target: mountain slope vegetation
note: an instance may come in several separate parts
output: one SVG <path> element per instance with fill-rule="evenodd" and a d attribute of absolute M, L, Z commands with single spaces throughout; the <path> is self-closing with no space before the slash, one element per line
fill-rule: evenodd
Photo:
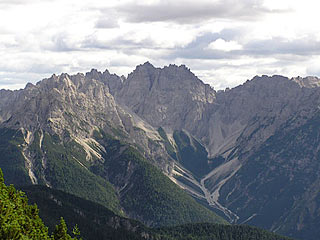
<path fill-rule="evenodd" d="M 114 240 L 118 239 L 135 240 L 178 240 L 182 239 L 207 240 L 230 240 L 234 239 L 253 240 L 257 239 L 270 240 L 289 240 L 289 238 L 283 237 L 257 228 L 246 226 L 235 226 L 205 223 L 189 224 L 171 227 L 153 228 L 149 228 L 138 222 L 118 216 L 111 211 L 100 205 L 63 192 L 59 190 L 52 189 L 42 186 L 30 186 L 21 188 L 26 192 L 30 202 L 37 204 L 40 210 L 39 214 L 44 221 L 49 226 L 49 230 L 53 228 L 56 221 L 61 214 L 70 226 L 77 224 L 81 232 L 81 236 L 85 239 L 89 240 L 102 239 Z"/>
<path fill-rule="evenodd" d="M 111 182 L 119 190 L 120 200 L 122 206 L 129 217 L 137 219 L 151 226 L 164 226 L 195 222 L 209 222 L 226 223 L 223 219 L 217 216 L 206 208 L 200 205 L 193 199 L 189 196 L 158 169 L 143 157 L 137 150 L 132 147 L 128 146 L 120 141 L 109 137 L 102 132 L 102 137 L 98 141 L 104 148 L 109 150 L 104 157 L 105 161 L 103 164 L 99 162 L 91 168 L 97 174 Z"/>

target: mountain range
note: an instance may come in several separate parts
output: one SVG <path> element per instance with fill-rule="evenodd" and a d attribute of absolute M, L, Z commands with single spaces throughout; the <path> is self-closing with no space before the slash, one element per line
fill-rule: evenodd
<path fill-rule="evenodd" d="M 0 163 L 6 182 L 17 186 L 30 185 L 43 185 L 66 192 L 102 205 L 121 217 L 133 218 L 151 227 L 160 227 L 201 222 L 243 224 L 256 226 L 297 239 L 314 240 L 320 235 L 318 228 L 320 220 L 319 130 L 320 116 L 320 79 L 312 77 L 290 79 L 282 76 L 257 76 L 236 88 L 217 91 L 197 78 L 186 66 L 169 65 L 163 68 L 157 68 L 147 62 L 139 66 L 126 77 L 94 70 L 84 74 L 69 75 L 65 73 L 42 80 L 35 85 L 28 83 L 25 89 L 14 91 L 0 90 Z"/>

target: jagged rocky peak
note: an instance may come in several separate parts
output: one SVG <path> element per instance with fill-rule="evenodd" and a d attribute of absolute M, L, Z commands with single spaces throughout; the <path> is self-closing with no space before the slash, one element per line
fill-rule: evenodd
<path fill-rule="evenodd" d="M 32 89 L 36 87 L 35 85 L 29 82 L 28 82 L 25 87 L 25 89 Z"/>
<path fill-rule="evenodd" d="M 49 91 L 53 89 L 55 89 L 62 90 L 62 89 L 71 85 L 72 85 L 70 77 L 70 75 L 66 73 L 62 73 L 59 75 L 54 74 L 49 78 L 43 79 L 43 80 L 38 82 L 36 85 L 37 87 L 42 89 L 44 91 Z"/>
<path fill-rule="evenodd" d="M 295 77 L 291 79 L 293 81 L 297 83 L 302 87 L 311 88 L 320 87 L 320 79 L 318 77 L 312 76 L 308 76 L 303 78 L 299 76 L 297 77 Z"/>
<path fill-rule="evenodd" d="M 161 83 L 166 86 L 162 86 L 161 84 L 157 85 L 157 87 L 163 87 L 168 86 L 173 86 L 177 87 L 177 84 L 182 83 L 184 84 L 179 87 L 187 86 L 188 83 L 195 84 L 203 84 L 203 82 L 194 75 L 190 70 L 190 69 L 183 65 L 178 66 L 174 64 L 170 64 L 169 66 L 165 66 L 162 68 L 157 68 L 153 66 L 149 61 L 145 63 L 137 66 L 135 70 L 128 76 L 128 80 L 134 81 L 139 76 L 145 77 L 149 77 L 151 88 L 154 82 L 155 84 L 157 79 L 160 84 Z"/>
<path fill-rule="evenodd" d="M 107 69 L 103 72 L 103 81 L 109 88 L 110 93 L 113 95 L 122 88 L 124 82 L 126 78 L 123 76 L 119 77 L 119 76 L 115 74 L 111 74 Z"/>
<path fill-rule="evenodd" d="M 190 87 L 189 83 L 193 85 L 203 84 L 212 89 L 209 85 L 205 84 L 192 73 L 189 68 L 184 65 L 178 66 L 174 64 L 171 64 L 162 68 L 157 68 L 153 66 L 150 62 L 145 62 L 144 64 L 138 65 L 134 71 L 129 74 L 128 78 L 129 84 L 136 81 L 141 84 L 145 83 L 150 91 L 154 84 L 156 84 L 155 87 L 159 88 L 168 88 L 177 87 L 186 89 Z"/>
<path fill-rule="evenodd" d="M 145 62 L 145 63 L 137 65 L 136 68 L 136 69 L 143 68 L 156 68 L 148 61 Z"/>
<path fill-rule="evenodd" d="M 17 92 L 17 90 L 15 91 L 3 89 L 1 89 L 0 92 L 0 105 L 2 101 L 3 103 L 3 99 L 9 96 L 13 95 L 14 92 Z"/>
<path fill-rule="evenodd" d="M 85 77 L 88 79 L 92 79 L 101 80 L 103 79 L 103 74 L 99 71 L 96 69 L 91 69 L 91 71 L 86 73 Z"/>
<path fill-rule="evenodd" d="M 279 75 L 267 76 L 269 75 L 264 75 L 260 76 L 256 76 L 251 80 L 248 81 L 241 86 L 251 86 L 253 85 L 261 87 L 272 88 L 278 85 L 288 84 L 292 84 L 290 80 L 286 77 Z"/>
<path fill-rule="evenodd" d="M 137 66 L 135 70 L 131 73 L 128 76 L 127 81 L 123 84 L 128 87 L 128 86 L 133 87 L 135 91 L 136 89 L 135 88 L 139 86 L 136 85 L 140 85 L 141 89 L 141 91 L 145 91 L 150 90 L 155 80 L 159 74 L 160 69 L 156 68 L 151 64 L 148 62 L 145 63 Z"/>
<path fill-rule="evenodd" d="M 97 70 L 98 69 L 93 69 L 89 72 L 88 72 L 84 75 L 80 73 L 71 77 L 72 80 L 77 83 L 81 80 L 87 80 L 85 81 L 95 80 L 104 83 L 109 89 L 109 91 L 112 95 L 122 87 L 124 77 L 123 79 L 115 74 L 112 74 L 106 69 L 103 73 Z"/>
<path fill-rule="evenodd" d="M 312 89 L 301 89 L 298 84 L 286 77 L 280 76 L 279 75 L 269 76 L 263 75 L 262 77 L 257 76 L 242 85 L 232 89 L 222 94 L 218 94 L 217 99 L 218 103 L 223 106 L 225 104 L 227 108 L 222 108 L 221 111 L 225 113 L 229 107 L 235 118 L 248 120 L 256 115 L 261 117 L 266 116 L 275 115 L 276 119 L 280 119 L 282 114 L 286 114 L 287 115 L 296 111 L 297 107 L 301 105 L 300 100 L 312 94 Z"/>
<path fill-rule="evenodd" d="M 252 80 L 248 80 L 247 82 L 242 85 L 246 85 L 255 84 L 258 86 L 263 87 L 267 89 L 278 90 L 274 88 L 287 87 L 289 87 L 296 88 L 297 83 L 300 87 L 308 88 L 312 88 L 319 87 L 320 85 L 320 80 L 318 77 L 312 76 L 303 77 L 297 76 L 299 77 L 294 77 L 290 79 L 286 77 L 279 75 L 268 76 L 263 74 L 260 78 L 260 76 L 255 76 Z"/>
<path fill-rule="evenodd" d="M 11 119 L 6 124 L 7 127 L 22 128 L 32 131 L 39 129 L 43 129 L 49 132 L 53 132 L 59 135 L 63 133 L 64 129 L 68 128 L 74 135 L 83 136 L 90 132 L 95 126 L 100 127 L 103 121 L 112 121 L 117 127 L 120 123 L 119 117 L 117 113 L 116 104 L 112 96 L 109 92 L 108 86 L 101 81 L 94 79 L 88 80 L 84 74 L 69 75 L 65 73 L 58 75 L 54 75 L 37 83 L 37 86 L 30 86 L 21 92 L 18 99 L 14 103 L 13 111 L 4 109 L 3 119 Z M 106 114 L 105 119 L 101 120 L 96 117 L 98 113 Z M 93 75 L 98 72 L 92 71 Z"/>
<path fill-rule="evenodd" d="M 171 64 L 162 68 L 157 68 L 148 62 L 144 63 L 144 64 L 137 66 L 135 70 L 131 73 L 129 75 L 124 84 L 122 91 L 118 96 L 122 95 L 121 96 L 125 98 L 136 96 L 139 94 L 145 96 L 147 93 L 157 91 L 168 91 L 169 96 L 174 92 L 178 93 L 178 91 L 187 93 L 188 95 L 192 95 L 194 99 L 198 99 L 200 101 L 209 102 L 213 102 L 215 94 L 214 89 L 207 84 L 205 84 L 192 73 L 189 68 L 184 65 L 179 66 Z"/>
<path fill-rule="evenodd" d="M 285 77 L 277 75 L 269 76 L 264 75 L 262 76 L 257 76 L 243 84 L 228 91 L 222 92 L 218 94 L 217 98 L 220 104 L 225 101 L 230 102 L 230 101 L 237 105 L 242 104 L 243 106 L 241 109 L 251 107 L 256 109 L 253 111 L 266 110 L 270 104 L 270 108 L 274 108 L 279 101 L 275 101 L 275 99 L 282 99 L 281 102 L 288 98 L 294 98 L 300 92 L 300 88 L 297 84 Z"/>
<path fill-rule="evenodd" d="M 214 156 L 236 145 L 239 137 L 248 138 L 252 139 L 245 142 L 248 149 L 253 147 L 264 141 L 274 133 L 285 121 L 298 112 L 309 112 L 313 110 L 306 110 L 303 104 L 312 98 L 316 104 L 318 101 L 312 93 L 315 89 L 305 88 L 301 89 L 298 84 L 285 77 L 276 75 L 272 76 L 257 76 L 242 85 L 229 90 L 217 93 L 213 112 L 210 116 L 210 120 L 207 126 L 207 130 L 208 134 L 203 134 L 196 136 L 199 138 L 204 135 L 203 142 L 207 145 L 210 155 Z"/>
<path fill-rule="evenodd" d="M 166 126 L 173 129 L 180 128 L 184 128 L 186 123 L 190 121 L 194 122 L 202 118 L 202 114 L 204 110 L 204 105 L 212 104 L 215 100 L 215 90 L 197 78 L 188 68 L 183 65 L 182 66 L 170 65 L 163 68 L 156 68 L 148 62 L 146 62 L 135 69 L 128 77 L 120 91 L 115 94 L 117 100 L 127 106 L 141 117 L 145 119 L 154 126 Z"/>
<path fill-rule="evenodd" d="M 108 70 L 107 70 L 102 73 L 96 69 L 92 69 L 91 71 L 84 74 L 82 73 L 78 73 L 74 75 L 70 75 L 66 73 L 63 73 L 59 75 L 54 74 L 49 78 L 44 79 L 36 84 L 35 88 L 40 88 L 44 91 L 50 91 L 54 89 L 60 91 L 65 92 L 71 92 L 77 90 L 83 92 L 87 91 L 89 84 L 93 89 L 95 85 L 103 84 L 106 89 L 113 95 L 115 91 L 117 91 L 121 88 L 123 83 L 123 79 L 115 74 L 110 74 Z"/>

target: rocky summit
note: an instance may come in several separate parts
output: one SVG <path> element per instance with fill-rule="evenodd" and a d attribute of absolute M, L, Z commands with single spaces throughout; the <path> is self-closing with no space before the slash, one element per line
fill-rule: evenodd
<path fill-rule="evenodd" d="M 120 215 L 137 219 L 150 226 L 164 226 L 198 222 L 211 222 L 245 224 L 257 226 L 298 239 L 315 240 L 320 234 L 318 227 L 320 220 L 320 167 L 319 163 L 320 115 L 320 79 L 312 77 L 290 79 L 282 76 L 257 76 L 238 87 L 222 91 L 216 91 L 198 78 L 185 66 L 171 65 L 158 69 L 148 62 L 138 66 L 126 77 L 120 77 L 107 71 L 102 73 L 94 69 L 85 74 L 69 75 L 65 73 L 42 80 L 35 85 L 29 84 L 22 90 L 14 91 L 0 90 L 0 166 L 3 170 L 6 181 L 17 185 L 38 184 L 62 190 L 101 204 Z"/>

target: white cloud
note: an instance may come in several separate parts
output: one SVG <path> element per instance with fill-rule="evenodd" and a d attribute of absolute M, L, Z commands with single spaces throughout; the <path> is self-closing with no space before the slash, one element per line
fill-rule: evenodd
<path fill-rule="evenodd" d="M 229 52 L 229 51 L 240 50 L 243 48 L 242 45 L 241 45 L 235 41 L 226 41 L 220 38 L 212 42 L 208 45 L 208 48 L 212 50 L 219 50 Z"/>

